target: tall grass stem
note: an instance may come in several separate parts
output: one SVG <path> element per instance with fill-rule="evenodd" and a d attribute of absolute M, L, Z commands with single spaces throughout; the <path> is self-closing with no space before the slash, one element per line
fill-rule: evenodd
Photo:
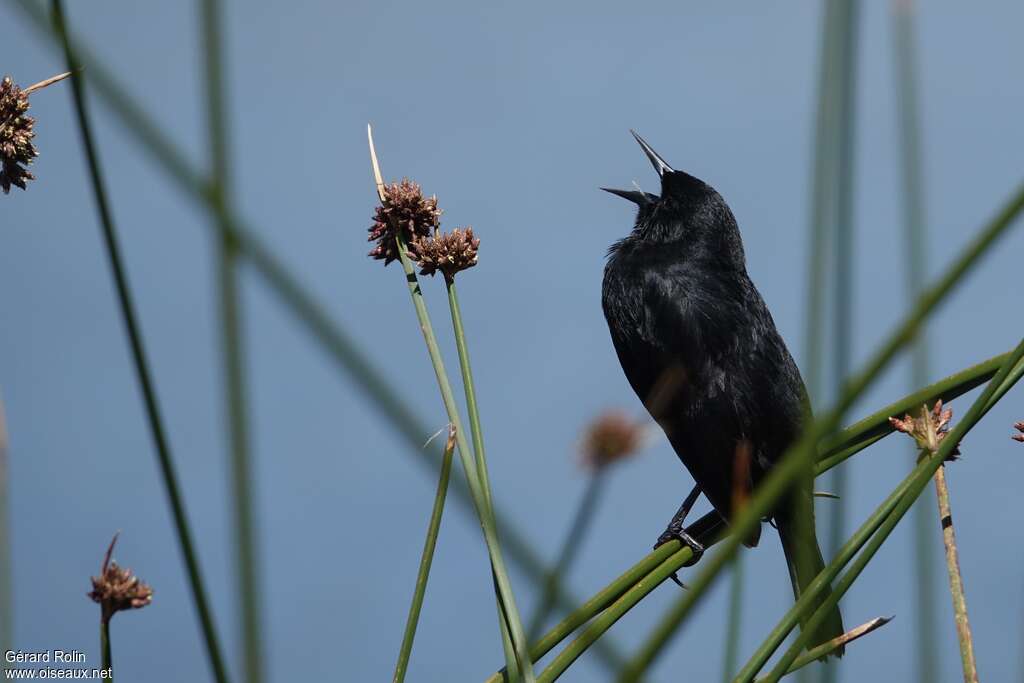
<path fill-rule="evenodd" d="M 413 595 L 392 683 L 403 683 L 405 677 L 424 598 L 446 500 L 455 445 L 454 427 L 449 425 L 449 432 L 443 455 L 440 474 Z"/>
<path fill-rule="evenodd" d="M 72 71 L 71 88 L 77 123 L 88 165 L 90 178 L 110 267 L 137 377 L 143 397 L 144 407 L 157 455 L 161 473 L 168 497 L 177 536 L 205 644 L 207 657 L 214 679 L 220 683 L 226 683 L 227 675 L 196 553 L 168 441 L 158 406 L 155 389 L 125 271 L 97 151 L 95 147 L 84 95 L 84 72 L 77 67 L 77 61 L 67 38 L 61 0 L 52 0 L 51 4 L 55 31 L 62 41 L 68 70 Z"/>
<path fill-rule="evenodd" d="M 112 655 L 110 635 L 109 619 L 100 619 L 100 626 L 101 660 L 101 668 L 105 673 L 101 679 L 113 683 L 112 662 Z"/>
<path fill-rule="evenodd" d="M 914 10 L 912 0 L 894 0 L 892 5 L 893 15 L 893 47 L 902 185 L 902 199 L 906 286 L 909 297 L 916 297 L 926 280 L 926 259 L 929 246 L 926 231 L 921 123 L 916 66 L 916 34 L 914 28 Z M 930 683 L 938 678 L 936 643 L 938 639 L 935 600 L 937 582 L 933 559 L 934 553 L 932 506 L 927 490 L 912 510 L 914 545 L 913 571 L 909 578 L 915 589 L 915 630 L 917 671 L 919 683 Z M 919 386 L 928 375 L 927 334 L 921 334 L 912 349 L 910 381 L 912 386 Z M 908 445 L 908 453 L 916 454 L 916 450 Z"/>
<path fill-rule="evenodd" d="M 223 397 L 228 427 L 228 446 L 231 477 L 229 499 L 235 528 L 233 532 L 236 598 L 242 646 L 243 676 L 248 683 L 262 683 L 265 669 L 261 619 L 260 560 L 255 514 L 254 492 L 246 404 L 245 351 L 238 267 L 238 247 L 223 226 L 215 236 L 215 256 L 220 328 L 220 345 L 223 373 Z M 204 57 L 208 147 L 210 151 L 211 181 L 210 191 L 214 205 L 214 219 L 222 225 L 228 223 L 226 207 L 231 200 L 230 144 L 226 112 L 227 86 L 224 76 L 224 62 L 222 8 L 219 0 L 201 0 L 199 13 Z"/>
<path fill-rule="evenodd" d="M 950 497 L 943 464 L 936 470 L 933 478 L 936 492 L 940 523 L 944 545 L 957 634 L 965 683 L 978 683 L 979 679 L 972 635 L 969 619 L 965 591 L 959 561 L 959 555 L 951 510 Z"/>
<path fill-rule="evenodd" d="M 744 553 L 738 553 L 732 564 L 731 571 L 726 633 L 724 648 L 723 675 L 722 679 L 724 683 L 730 682 L 737 667 L 742 629 L 743 588 L 744 580 L 743 566 L 744 560 Z"/>
<path fill-rule="evenodd" d="M 8 438 L 3 400 L 0 395 L 0 651 L 6 652 L 14 649 L 13 644 L 13 631 L 14 627 L 12 553 L 10 518 L 10 491 L 8 449 Z M 0 663 L 0 671 L 6 671 L 11 668 L 5 657 L 3 663 Z"/>
<path fill-rule="evenodd" d="M 853 331 L 854 256 L 856 245 L 854 238 L 854 205 L 856 100 L 859 22 L 858 3 L 854 0 L 843 0 L 837 3 L 840 14 L 835 39 L 839 43 L 837 68 L 834 77 L 837 82 L 835 108 L 837 112 L 835 135 L 837 150 L 835 168 L 835 209 L 834 268 L 835 276 L 832 343 L 832 396 L 839 396 L 851 368 Z M 848 491 L 846 472 L 845 468 L 837 468 L 832 473 L 829 489 L 839 497 L 829 508 L 829 524 L 826 542 L 827 554 L 834 553 L 845 537 Z M 830 664 L 823 669 L 822 681 L 835 681 L 835 667 Z"/>

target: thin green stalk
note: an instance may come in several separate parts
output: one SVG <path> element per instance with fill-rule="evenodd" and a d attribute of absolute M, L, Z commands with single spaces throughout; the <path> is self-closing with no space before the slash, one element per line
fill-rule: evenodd
<path fill-rule="evenodd" d="M 445 504 L 450 477 L 452 458 L 455 446 L 454 428 L 450 427 L 442 461 L 442 466 L 416 582 L 393 679 L 393 683 L 402 683 L 404 680 L 424 598 Z"/>
<path fill-rule="evenodd" d="M 490 559 L 500 611 L 505 620 L 515 657 L 515 666 L 520 670 L 524 683 L 535 683 L 535 678 L 524 631 L 515 601 L 496 533 L 496 523 L 489 493 L 483 490 L 487 480 L 486 470 L 479 471 L 466 439 L 459 413 L 414 267 L 407 253 L 408 249 L 402 234 L 399 230 L 395 235 L 396 246 L 419 324 L 437 380 L 439 389 L 450 423 L 455 426 L 460 458 L 483 532 Z M 372 131 L 368 125 L 367 130 L 371 158 L 379 199 L 385 201 L 384 186 L 373 142 Z M 513 669 L 512 662 L 507 662 L 507 668 Z"/>
<path fill-rule="evenodd" d="M 808 284 L 805 290 L 807 294 L 804 343 L 804 369 L 807 389 L 812 406 L 820 405 L 823 395 L 825 331 L 825 308 L 829 267 L 828 248 L 834 236 L 835 228 L 834 196 L 836 185 L 833 181 L 838 163 L 838 147 L 835 132 L 838 113 L 837 109 L 839 81 L 834 74 L 836 63 L 839 59 L 838 42 L 835 38 L 837 22 L 839 18 L 839 3 L 827 2 L 823 6 L 817 97 L 814 158 L 809 185 L 812 189 L 809 216 Z M 801 672 L 801 683 L 806 679 Z"/>
<path fill-rule="evenodd" d="M 100 626 L 101 658 L 101 670 L 106 672 L 101 679 L 105 681 L 113 682 L 112 665 L 112 658 L 109 628 L 109 619 L 101 619 Z"/>
<path fill-rule="evenodd" d="M 824 619 L 828 609 L 834 606 L 850 587 L 873 557 L 895 527 L 910 508 L 955 447 L 991 407 L 991 402 L 999 389 L 1003 387 L 1013 368 L 1024 356 L 1024 339 L 1022 339 L 1010 357 L 961 419 L 948 433 L 936 451 L 925 456 L 910 478 L 910 482 L 896 506 L 837 584 L 832 592 L 810 619 L 805 629 L 781 658 L 767 678 L 765 683 L 774 683 L 782 676 L 807 642 L 808 638 Z"/>
<path fill-rule="evenodd" d="M 371 403 L 405 440 L 410 447 L 407 451 L 438 472 L 441 460 L 440 448 L 422 449 L 423 436 L 431 431 L 412 413 L 409 405 L 384 377 L 370 358 L 343 329 L 336 325 L 308 291 L 278 259 L 273 249 L 258 239 L 257 232 L 226 206 L 227 224 L 215 223 L 211 227 L 226 231 L 230 239 L 285 306 L 338 366 L 365 392 Z M 208 182 L 192 166 L 155 122 L 81 42 L 69 37 L 74 52 L 87 67 L 92 85 L 127 133 L 184 194 L 212 212 L 216 210 Z M 506 516 L 496 513 L 499 535 L 510 559 L 516 563 L 528 579 L 540 585 L 548 572 L 541 558 L 521 533 L 505 521 Z M 15 0 L 13 4 L 42 36 L 60 46 L 59 38 L 50 25 L 45 13 L 31 0 Z M 621 657 L 605 642 L 596 652 L 600 662 L 615 669 Z M 555 593 L 559 608 L 568 611 L 580 605 L 560 583 Z M 463 480 L 456 479 L 453 491 L 457 502 L 467 508 L 472 508 L 471 496 Z"/>
<path fill-rule="evenodd" d="M 815 472 L 819 475 L 837 465 L 856 452 L 892 433 L 888 418 L 940 398 L 945 401 L 954 399 L 993 377 L 1001 364 L 1011 356 L 1008 352 L 965 369 L 892 403 L 847 428 L 832 438 L 832 450 L 824 450 Z M 579 628 L 618 600 L 681 548 L 679 542 L 671 542 L 661 546 L 643 558 L 549 631 L 530 650 L 536 662 Z M 709 513 L 687 529 L 707 546 L 713 545 L 718 539 L 706 537 L 694 529 L 714 524 L 715 513 Z M 487 683 L 498 683 L 501 679 L 500 673 L 487 678 Z M 1010 388 L 1005 381 L 1003 386 L 995 393 L 998 398 Z M 1018 369 L 1024 371 L 1024 362 L 1018 364 Z M 674 569 L 682 568 L 683 560 Z M 596 634 L 599 638 L 603 631 Z"/>
<path fill-rule="evenodd" d="M 950 588 L 954 611 L 954 616 L 959 644 L 965 683 L 978 683 L 979 679 L 971 629 L 969 621 L 967 605 L 959 561 L 959 555 L 956 542 L 948 488 L 945 475 L 945 465 L 936 470 L 934 480 L 947 563 Z"/>
<path fill-rule="evenodd" d="M 590 475 L 584 492 L 560 549 L 556 556 L 556 560 L 543 587 L 543 591 L 534 614 L 527 630 L 529 642 L 533 642 L 540 636 L 543 627 L 554 607 L 553 585 L 566 576 L 583 543 L 584 539 L 595 516 L 595 511 L 604 489 L 606 468 L 601 466 Z"/>
<path fill-rule="evenodd" d="M 838 82 L 833 75 L 836 48 L 833 27 L 838 17 L 836 3 L 825 3 L 822 21 L 822 42 L 820 48 L 815 137 L 813 166 L 809 185 L 812 189 L 808 224 L 809 236 L 807 297 L 804 336 L 804 370 L 808 391 L 815 404 L 821 398 L 823 371 L 823 339 L 828 245 L 832 226 L 832 214 L 829 210 L 834 185 L 828 180 L 833 177 L 836 155 L 834 129 L 836 116 L 834 91 Z"/>
<path fill-rule="evenodd" d="M 464 389 L 477 469 L 480 476 L 482 485 L 487 496 L 488 505 L 493 509 L 489 477 L 485 454 L 482 430 L 465 333 L 454 279 L 449 279 L 446 275 L 445 279 L 455 340 L 460 364 L 460 369 Z"/>
<path fill-rule="evenodd" d="M 71 87 L 78 126 L 88 164 L 91 182 L 110 266 L 137 376 L 143 396 L 145 411 L 156 451 L 193 597 L 204 638 L 208 660 L 215 679 L 220 683 L 226 683 L 227 677 L 208 599 L 202 579 L 169 445 L 163 425 L 135 311 L 123 265 L 112 213 L 110 209 L 84 97 L 83 73 L 66 38 L 64 18 L 61 0 L 52 0 L 54 28 L 63 43 L 68 70 L 74 72 L 71 78 Z"/>
<path fill-rule="evenodd" d="M 726 636 L 724 649 L 723 678 L 724 683 L 729 683 L 737 666 L 740 641 L 742 620 L 743 566 L 744 554 L 738 554 L 732 564 Z"/>
<path fill-rule="evenodd" d="M 787 674 L 793 673 L 830 654 L 837 649 L 855 640 L 860 638 L 890 622 L 892 618 L 878 617 L 806 652 L 797 657 L 787 670 Z M 760 678 L 754 683 L 763 683 Z"/>
<path fill-rule="evenodd" d="M 13 580 L 9 513 L 10 505 L 10 493 L 8 459 L 8 440 L 3 400 L 0 397 L 0 651 L 6 652 L 13 649 Z M 5 658 L 0 667 L 0 671 L 6 671 L 10 668 Z"/>
<path fill-rule="evenodd" d="M 242 635 L 243 653 L 243 678 L 250 683 L 262 683 L 264 664 L 260 607 L 260 560 L 254 510 L 253 481 L 246 413 L 245 349 L 242 327 L 238 272 L 238 249 L 226 230 L 221 229 L 215 241 L 216 280 L 218 288 L 225 413 L 228 419 L 228 439 L 230 458 L 231 483 L 229 494 L 235 526 L 234 535 L 238 621 Z M 226 82 L 223 75 L 222 11 L 218 0 L 200 0 L 201 31 L 204 54 L 207 115 L 207 132 L 211 169 L 211 191 L 217 222 L 226 223 L 226 207 L 231 195 L 231 176 L 226 108 Z"/>
<path fill-rule="evenodd" d="M 838 2 L 840 16 L 837 34 L 839 58 L 837 72 L 833 77 L 837 80 L 837 119 L 836 123 L 837 151 L 836 166 L 834 264 L 835 272 L 832 373 L 833 395 L 839 395 L 851 369 L 851 351 L 853 336 L 853 257 L 855 244 L 853 238 L 853 207 L 855 164 L 855 140 L 858 21 L 857 3 L 853 0 Z M 827 554 L 832 554 L 838 549 L 845 535 L 849 493 L 846 468 L 838 468 L 832 472 L 829 489 L 839 497 L 829 508 L 829 523 L 826 541 Z M 834 681 L 836 676 L 835 666 L 830 663 L 822 669 L 821 681 Z"/>
<path fill-rule="evenodd" d="M 916 39 L 913 23 L 913 6 L 911 0 L 893 0 L 893 48 L 896 76 L 896 96 L 900 136 L 900 150 L 903 186 L 903 214 L 906 260 L 905 276 L 908 295 L 915 298 L 926 279 L 925 264 L 928 245 L 925 220 L 920 122 L 916 70 Z M 912 582 L 915 587 L 916 643 L 918 679 L 921 683 L 930 683 L 938 678 L 937 659 L 935 645 L 938 641 L 936 612 L 935 608 L 936 574 L 932 560 L 933 550 L 932 522 L 929 495 L 925 492 L 913 509 L 915 543 Z M 919 386 L 928 374 L 927 334 L 922 334 L 913 347 L 911 359 L 911 386 Z"/>
<path fill-rule="evenodd" d="M 513 648 L 507 620 L 504 619 L 504 611 L 499 608 L 497 613 L 501 636 L 503 651 L 507 664 L 505 670 L 504 683 L 518 683 L 522 677 Z M 497 587 L 495 582 L 495 591 L 497 591 Z"/>

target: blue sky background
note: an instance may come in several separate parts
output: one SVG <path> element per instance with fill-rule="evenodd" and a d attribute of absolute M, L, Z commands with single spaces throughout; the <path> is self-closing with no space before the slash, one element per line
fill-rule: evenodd
<path fill-rule="evenodd" d="M 457 3 L 347 2 L 242 3 L 226 8 L 231 142 L 238 205 L 260 234 L 406 395 L 432 433 L 446 422 L 399 270 L 365 258 L 365 233 L 374 202 L 364 128 L 372 120 L 386 177 L 412 176 L 441 198 L 447 227 L 471 223 L 482 240 L 480 266 L 460 279 L 497 501 L 513 523 L 549 559 L 556 551 L 586 480 L 575 462 L 580 427 L 603 408 L 640 409 L 614 357 L 598 301 L 605 249 L 633 223 L 629 204 L 596 190 L 601 185 L 657 187 L 654 173 L 626 130 L 636 127 L 669 162 L 716 185 L 739 218 L 751 272 L 796 356 L 801 359 L 812 129 L 820 21 L 818 4 L 692 6 L 680 3 Z M 113 637 L 119 678 L 160 682 L 209 677 L 114 297 L 65 83 L 32 96 L 41 153 L 30 190 L 3 197 L 0 215 L 0 383 L 9 425 L 17 648 L 80 648 L 98 666 L 97 609 L 85 596 L 113 530 L 123 530 L 116 557 L 156 587 L 153 606 L 114 618 Z M 382 680 L 391 676 L 436 481 L 251 269 L 243 275 L 270 680 Z M 240 673 L 230 557 L 231 533 L 208 220 L 139 150 L 99 100 L 92 98 L 102 156 L 159 392 L 217 618 L 236 677 Z M 919 27 L 930 273 L 937 274 L 1022 181 L 1024 91 L 1019 86 L 1024 5 L 1006 2 L 978 8 L 940 1 L 923 7 Z M 1018 387 L 971 434 L 949 476 L 981 673 L 987 680 L 1020 680 L 1024 575 L 1019 483 L 1024 477 L 1024 449 L 1008 438 L 1014 421 L 1024 419 L 1024 395 Z M 905 311 L 891 16 L 886 3 L 864 3 L 857 101 L 854 357 L 861 363 Z M 94 2 L 69 4 L 70 22 L 198 167 L 206 162 L 198 19 L 192 3 Z M 502 661 L 480 528 L 463 509 L 452 505 L 444 523 L 411 667 L 410 681 L 482 680 Z M 617 470 L 570 582 L 578 596 L 589 595 L 646 553 L 692 482 L 661 437 L 636 460 Z M 1020 272 L 1024 233 L 1018 224 L 940 311 L 930 328 L 935 379 L 1011 347 L 1021 337 Z M 851 647 L 840 668 L 842 680 L 903 680 L 914 673 L 912 527 L 904 522 L 842 603 L 848 625 L 896 614 L 893 624 Z M 728 582 L 721 582 L 659 661 L 650 680 L 711 680 L 720 677 Z M 742 656 L 748 655 L 792 600 L 779 545 L 770 529 L 759 548 L 748 553 Z M 850 520 L 860 523 L 912 462 L 907 443 L 891 438 L 851 462 Z M 0 8 L 1 70 L 25 85 L 63 70 L 61 61 L 11 5 Z M 941 681 L 961 678 L 937 521 L 934 528 Z M 671 584 L 662 586 L 610 631 L 620 650 L 633 651 L 679 591 Z M 908 390 L 908 364 L 901 362 L 856 407 L 860 415 Z M 441 282 L 425 282 L 450 366 L 455 364 Z M 562 680 L 602 680 L 606 672 L 589 653 Z M 537 597 L 525 577 L 512 575 L 526 613 Z"/>

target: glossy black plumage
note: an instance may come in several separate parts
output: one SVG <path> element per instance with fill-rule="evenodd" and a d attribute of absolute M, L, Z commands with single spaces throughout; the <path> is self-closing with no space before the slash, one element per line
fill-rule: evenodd
<path fill-rule="evenodd" d="M 604 275 L 602 303 L 612 340 L 627 379 L 705 495 L 720 514 L 728 521 L 736 490 L 750 492 L 799 434 L 808 407 L 802 378 L 762 298 L 747 273 L 742 243 L 736 220 L 722 197 L 711 186 L 684 172 L 674 170 L 637 137 L 661 177 L 661 194 L 614 192 L 638 204 L 639 210 L 632 232 L 611 247 Z M 809 477 L 793 490 L 771 514 L 780 532 L 796 596 L 824 566 L 814 532 L 813 499 Z M 812 646 L 843 633 L 841 617 L 837 608 L 816 634 Z M 749 453 L 749 467 L 739 467 L 743 481 L 734 482 L 737 458 L 743 452 Z M 752 546 L 757 544 L 761 531 L 745 541 Z"/>

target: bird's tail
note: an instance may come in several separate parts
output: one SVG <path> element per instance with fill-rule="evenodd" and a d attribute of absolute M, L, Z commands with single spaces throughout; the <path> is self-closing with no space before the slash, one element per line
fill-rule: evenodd
<path fill-rule="evenodd" d="M 793 587 L 794 596 L 797 600 L 804 590 L 824 568 L 822 554 L 815 534 L 813 496 L 810 486 L 801 486 L 786 498 L 775 517 Z M 829 612 L 826 618 L 816 629 L 807 645 L 808 650 L 841 635 L 845 632 L 840 611 L 836 605 Z M 830 591 L 822 594 L 814 603 L 814 609 L 818 608 L 829 595 Z M 812 609 L 801 620 L 802 630 L 814 610 Z M 845 648 L 839 647 L 830 654 L 842 657 Z"/>

